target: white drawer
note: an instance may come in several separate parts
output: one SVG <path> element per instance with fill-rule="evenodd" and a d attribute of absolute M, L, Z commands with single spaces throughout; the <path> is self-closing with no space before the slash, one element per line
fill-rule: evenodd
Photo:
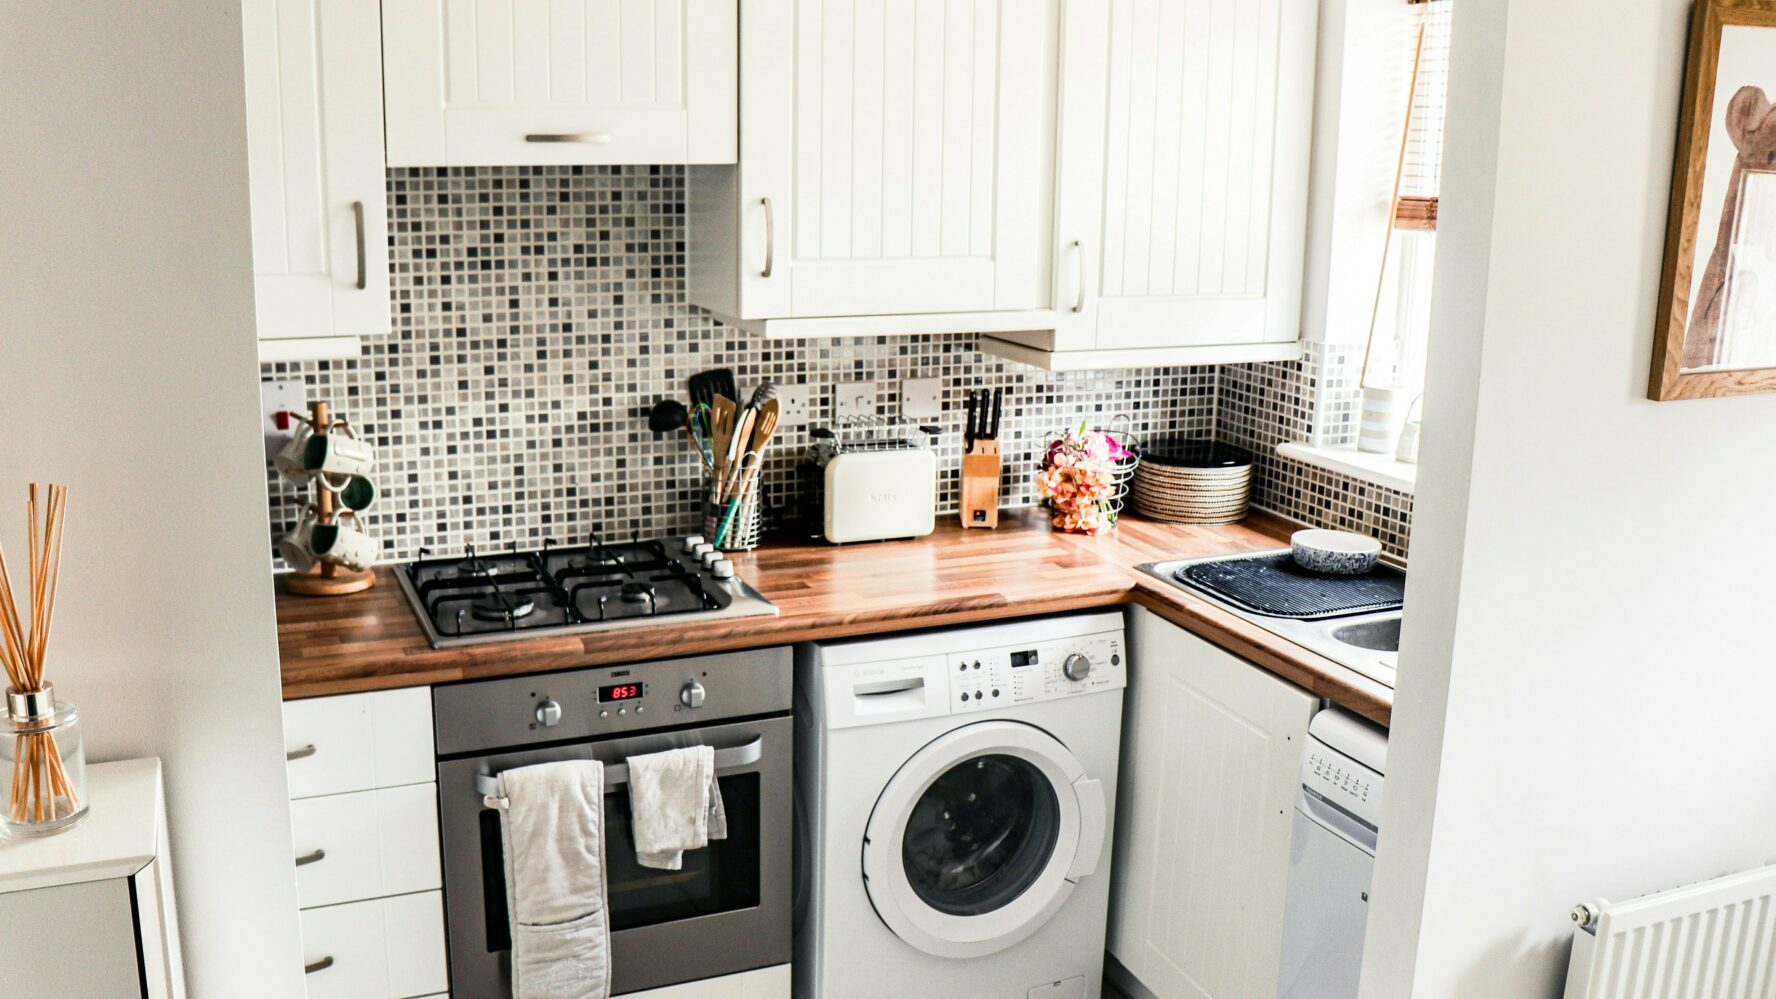
<path fill-rule="evenodd" d="M 305 966 L 314 969 L 305 974 L 308 999 L 409 999 L 440 994 L 448 987 L 446 946 L 440 892 L 421 893 L 305 910 L 301 914 Z"/>
<path fill-rule="evenodd" d="M 297 866 L 299 906 L 307 908 L 436 889 L 441 886 L 436 784 L 423 784 L 301 799 L 291 803 L 293 837 Z"/>
<path fill-rule="evenodd" d="M 284 702 L 283 707 L 289 790 L 291 799 L 435 781 L 435 765 L 430 688 L 418 687 Z"/>

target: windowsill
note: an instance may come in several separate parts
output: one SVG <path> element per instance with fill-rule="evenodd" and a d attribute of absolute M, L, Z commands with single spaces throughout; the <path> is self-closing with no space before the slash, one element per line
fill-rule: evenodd
<path fill-rule="evenodd" d="M 1360 451 L 1353 447 L 1321 447 L 1289 442 L 1277 445 L 1277 453 L 1281 456 L 1323 468 L 1379 486 L 1412 495 L 1415 491 L 1417 464 L 1397 461 L 1391 454 L 1374 454 Z"/>

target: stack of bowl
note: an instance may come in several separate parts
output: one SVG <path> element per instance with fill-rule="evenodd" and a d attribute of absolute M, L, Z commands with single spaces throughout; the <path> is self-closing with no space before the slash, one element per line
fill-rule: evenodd
<path fill-rule="evenodd" d="M 1135 513 L 1157 521 L 1191 524 L 1225 524 L 1245 518 L 1250 496 L 1251 454 L 1241 449 L 1211 441 L 1183 438 L 1158 439 L 1141 451 L 1131 490 Z"/>

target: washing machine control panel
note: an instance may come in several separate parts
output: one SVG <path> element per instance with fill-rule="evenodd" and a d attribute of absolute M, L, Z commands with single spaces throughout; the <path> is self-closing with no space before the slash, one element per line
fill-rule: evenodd
<path fill-rule="evenodd" d="M 952 652 L 948 658 L 950 712 L 957 713 L 1068 697 L 1125 687 L 1127 651 L 1123 632 L 1118 631 L 1077 638 L 1032 643 L 1028 645 Z"/>

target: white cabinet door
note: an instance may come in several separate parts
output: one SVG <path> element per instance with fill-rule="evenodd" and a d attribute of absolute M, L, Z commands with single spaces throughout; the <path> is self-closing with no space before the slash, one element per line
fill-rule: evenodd
<path fill-rule="evenodd" d="M 1272 999 L 1276 993 L 1294 792 L 1302 746 L 1318 699 L 1144 610 L 1135 611 L 1130 636 L 1130 670 L 1108 950 L 1161 999 Z"/>
<path fill-rule="evenodd" d="M 431 691 L 427 686 L 288 701 L 283 706 L 289 793 L 292 799 L 430 782 L 436 779 Z"/>
<path fill-rule="evenodd" d="M 436 784 L 422 784 L 300 799 L 291 802 L 299 907 L 308 908 L 440 888 L 441 880 Z"/>
<path fill-rule="evenodd" d="M 736 155 L 736 0 L 383 0 L 388 114 L 387 159 L 393 166 L 582 164 L 733 163 Z"/>
<path fill-rule="evenodd" d="M 380 30 L 377 8 L 363 0 L 242 0 L 242 20 L 258 335 L 261 342 L 313 341 L 385 333 L 390 329 Z M 261 352 L 280 358 L 295 356 L 272 345 Z"/>
<path fill-rule="evenodd" d="M 446 940 L 440 893 L 434 891 L 304 910 L 301 915 L 308 999 L 401 999 L 438 994 L 448 989 Z"/>
<path fill-rule="evenodd" d="M 741 22 L 742 128 L 738 177 L 719 172 L 692 177 L 692 242 L 708 237 L 737 244 L 714 260 L 737 273 L 710 290 L 693 274 L 693 300 L 741 319 L 870 316 L 1045 309 L 1049 292 L 1059 0 L 744 0 Z"/>
<path fill-rule="evenodd" d="M 1064 39 L 1055 301 L 1060 318 L 1053 345 L 1058 350 L 1103 350 L 1289 343 L 1299 338 L 1319 0 L 1084 0 L 1069 4 Z"/>

